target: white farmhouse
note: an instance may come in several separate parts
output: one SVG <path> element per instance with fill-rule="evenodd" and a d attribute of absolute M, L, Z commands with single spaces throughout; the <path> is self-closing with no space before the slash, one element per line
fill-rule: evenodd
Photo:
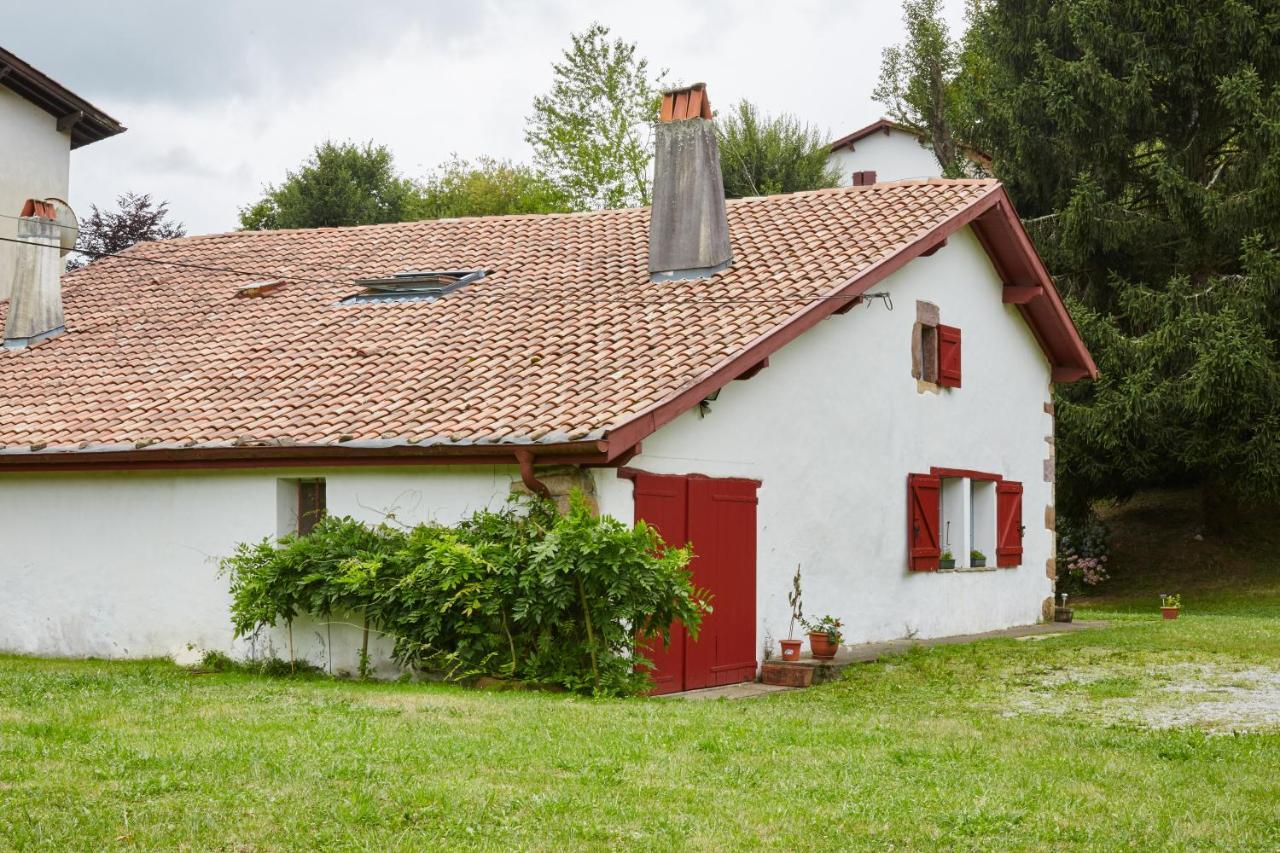
<path fill-rule="evenodd" d="M 0 239 L 0 282 L 0 299 L 9 297 L 12 286 L 15 245 L 9 241 L 17 237 L 17 220 L 27 199 L 68 198 L 70 151 L 125 131 L 119 122 L 6 50 L 0 47 Z"/>
<path fill-rule="evenodd" d="M 39 655 L 176 655 L 189 647 L 243 651 L 231 638 L 226 583 L 217 566 L 238 542 L 305 529 L 320 511 L 377 520 L 453 522 L 475 509 L 500 505 L 514 488 L 559 495 L 578 486 L 608 515 L 653 522 L 668 541 L 693 543 L 695 580 L 715 593 L 715 608 L 696 643 L 681 635 L 657 663 L 660 691 L 754 679 L 766 641 L 787 636 L 790 578 L 801 566 L 808 614 L 841 617 L 849 643 L 974 632 L 1040 621 L 1054 593 L 1052 385 L 1095 375 L 1095 367 L 1001 186 L 992 180 L 907 181 L 723 202 L 704 89 L 669 94 L 660 124 L 654 208 L 430 221 L 348 228 L 232 233 L 141 244 L 64 278 L 65 332 L 0 355 L 0 540 L 0 648 Z M 352 670 L 359 633 L 343 625 L 294 626 L 300 654 Z"/>
<path fill-rule="evenodd" d="M 882 118 L 832 142 L 829 147 L 828 164 L 840 175 L 840 186 L 862 185 L 883 181 L 893 181 L 939 177 L 943 171 L 927 138 L 912 128 L 885 118 Z M 972 167 L 968 174 L 986 176 L 989 160 L 977 151 L 967 151 L 966 155 Z"/>

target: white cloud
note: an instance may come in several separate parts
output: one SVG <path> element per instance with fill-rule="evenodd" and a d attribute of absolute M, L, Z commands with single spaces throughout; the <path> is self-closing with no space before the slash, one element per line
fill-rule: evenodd
<path fill-rule="evenodd" d="M 788 111 L 838 136 L 881 114 L 870 98 L 883 48 L 902 39 L 899 4 L 882 0 L 681 3 L 659 0 L 644 2 L 428 3 L 388 0 L 357 5 L 334 2 L 140 2 L 123 5 L 63 0 L 57 34 L 32 14 L 29 0 L 0 0 L 5 46 L 120 119 L 130 129 L 123 135 L 75 151 L 72 166 L 72 204 L 82 211 L 130 189 L 163 198 L 193 234 L 235 228 L 237 208 L 256 199 L 264 183 L 277 181 L 323 139 L 373 140 L 391 147 L 403 172 L 418 177 L 453 154 L 529 158 L 522 130 L 532 98 L 549 87 L 552 66 L 573 32 L 597 19 L 637 45 L 655 68 L 668 68 L 673 80 L 706 80 L 713 105 L 722 108 L 745 96 L 768 112 Z M 950 0 L 950 16 L 958 25 L 963 4 Z"/>

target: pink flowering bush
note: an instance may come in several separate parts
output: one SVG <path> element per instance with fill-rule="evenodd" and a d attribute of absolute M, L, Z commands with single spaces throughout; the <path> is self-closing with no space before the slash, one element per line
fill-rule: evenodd
<path fill-rule="evenodd" d="M 1095 516 L 1091 514 L 1081 521 L 1062 519 L 1058 524 L 1057 551 L 1057 563 L 1060 588 L 1078 591 L 1100 585 L 1109 579 L 1107 568 L 1110 547 L 1109 540 L 1109 530 L 1104 523 Z"/>

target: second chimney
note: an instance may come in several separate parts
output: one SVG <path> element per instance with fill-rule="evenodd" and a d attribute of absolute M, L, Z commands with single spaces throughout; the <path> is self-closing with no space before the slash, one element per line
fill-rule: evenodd
<path fill-rule="evenodd" d="M 6 348 L 22 348 L 61 332 L 64 324 L 60 277 L 62 262 L 59 228 L 53 208 L 48 202 L 29 199 L 24 206 L 18 225 L 14 275 L 4 333 Z"/>
<path fill-rule="evenodd" d="M 723 184 L 714 125 L 704 83 L 664 92 L 657 131 L 649 246 L 649 269 L 652 281 L 706 277 L 728 267 L 732 261 Z"/>

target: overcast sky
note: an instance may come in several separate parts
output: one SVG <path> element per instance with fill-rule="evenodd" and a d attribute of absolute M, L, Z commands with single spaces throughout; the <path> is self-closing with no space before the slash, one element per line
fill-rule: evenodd
<path fill-rule="evenodd" d="M 723 108 L 745 96 L 767 112 L 791 112 L 836 137 L 876 119 L 882 111 L 871 99 L 882 49 L 903 37 L 899 4 L 893 0 L 747 0 L 591 2 L 576 0 L 442 2 L 301 0 L 138 0 L 120 4 L 89 0 L 60 0 L 55 9 L 27 0 L 0 0 L 0 43 L 127 125 L 127 133 L 77 150 L 72 156 L 71 203 L 81 214 L 129 189 L 165 199 L 192 234 L 236 228 L 238 208 L 260 197 L 262 184 L 277 181 L 324 139 L 372 141 L 390 146 L 404 175 L 419 177 L 452 155 L 531 159 L 522 131 L 533 97 L 549 88 L 552 64 L 568 43 L 568 35 L 598 19 L 677 81 L 705 80 L 713 107 Z M 964 0 L 948 0 L 949 17 L 958 32 Z"/>

